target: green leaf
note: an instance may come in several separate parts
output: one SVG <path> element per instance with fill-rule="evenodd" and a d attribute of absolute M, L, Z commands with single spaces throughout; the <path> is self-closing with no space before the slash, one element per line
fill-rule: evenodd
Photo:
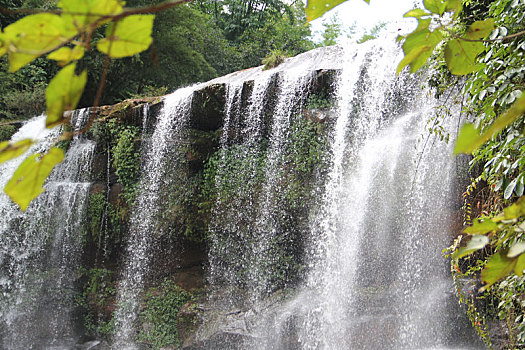
<path fill-rule="evenodd" d="M 455 154 L 462 153 L 467 153 L 469 154 L 483 144 L 485 141 L 482 142 L 478 141 L 480 135 L 478 131 L 475 127 L 474 124 L 466 123 L 461 129 L 457 139 L 454 152 Z"/>
<path fill-rule="evenodd" d="M 462 153 L 470 154 L 471 153 L 493 137 L 494 135 L 498 133 L 525 113 L 525 96 L 523 96 L 515 102 L 504 114 L 497 118 L 487 130 L 487 131 L 480 135 L 479 133 L 472 124 L 465 124 L 462 128 L 457 140 L 454 152 L 455 154 Z"/>
<path fill-rule="evenodd" d="M 6 161 L 17 157 L 25 152 L 34 142 L 30 139 L 24 139 L 14 143 L 10 143 L 9 141 L 5 141 L 0 143 L 0 164 Z"/>
<path fill-rule="evenodd" d="M 493 18 L 491 18 L 481 21 L 475 21 L 468 29 L 466 35 L 467 38 L 473 40 L 477 40 L 486 38 L 493 31 L 495 27 Z"/>
<path fill-rule="evenodd" d="M 48 13 L 41 13 L 24 17 L 5 28 L 2 38 L 3 44 L 7 49 L 9 56 L 9 71 L 14 72 L 30 62 L 34 59 L 55 49 L 72 38 L 77 33 L 67 29 L 61 17 L 57 15 Z"/>
<path fill-rule="evenodd" d="M 31 201 L 39 195 L 44 190 L 42 186 L 55 165 L 61 162 L 64 157 L 64 153 L 62 149 L 54 147 L 45 154 L 34 154 L 25 159 L 15 172 L 13 176 L 4 188 L 5 193 L 20 206 L 21 210 L 25 210 Z"/>
<path fill-rule="evenodd" d="M 509 183 L 509 184 L 506 188 L 504 192 L 504 199 L 509 199 L 512 195 L 516 186 L 517 182 L 517 178 L 515 179 Z"/>
<path fill-rule="evenodd" d="M 487 264 L 481 273 L 481 280 L 487 284 L 479 291 L 483 291 L 489 288 L 490 286 L 506 276 L 513 271 L 516 266 L 517 259 L 508 258 L 506 253 L 502 252 L 497 252 L 489 258 Z"/>
<path fill-rule="evenodd" d="M 404 59 L 398 65 L 397 71 L 398 75 L 405 66 L 410 65 L 410 71 L 413 72 L 417 71 L 428 60 L 437 44 L 440 42 L 443 37 L 439 31 L 431 32 L 427 29 L 417 30 L 407 36 L 403 46 L 403 48 L 405 55 Z"/>
<path fill-rule="evenodd" d="M 418 19 L 424 16 L 429 16 L 432 14 L 422 9 L 414 9 L 407 12 L 402 16 L 406 18 L 411 17 L 418 18 Z"/>
<path fill-rule="evenodd" d="M 519 276 L 522 276 L 525 269 L 525 254 L 520 254 L 516 260 L 516 261 L 514 269 L 514 273 Z"/>
<path fill-rule="evenodd" d="M 433 13 L 441 15 L 444 13 L 447 6 L 447 2 L 444 2 L 440 0 L 424 0 L 423 2 L 426 9 L 432 12 Z"/>
<path fill-rule="evenodd" d="M 459 39 L 453 39 L 446 43 L 444 54 L 448 69 L 452 74 L 459 75 L 465 75 L 475 71 L 481 67 L 476 61 L 476 57 L 484 50 L 484 45 L 480 42 L 470 42 Z"/>
<path fill-rule="evenodd" d="M 307 19 L 307 23 L 317 18 L 322 16 L 322 15 L 336 6 L 346 1 L 347 0 L 308 0 L 306 10 L 305 8 Z M 369 0 L 365 0 L 365 2 L 369 3 Z"/>
<path fill-rule="evenodd" d="M 524 186 L 523 181 L 523 177 L 521 180 L 517 182 L 515 190 L 516 195 L 521 196 L 523 195 L 525 187 Z"/>
<path fill-rule="evenodd" d="M 483 235 L 490 232 L 495 231 L 499 229 L 498 225 L 492 221 L 487 219 L 482 222 L 478 219 L 474 221 L 473 225 L 463 230 L 464 233 L 475 235 Z"/>
<path fill-rule="evenodd" d="M 113 58 L 118 58 L 132 56 L 145 50 L 149 47 L 152 41 L 151 35 L 153 26 L 154 15 L 134 15 L 123 18 L 116 23 L 111 23 L 106 30 L 106 37 L 97 43 L 97 49 Z"/>
<path fill-rule="evenodd" d="M 99 20 L 98 25 L 101 25 L 108 21 L 99 21 L 104 16 L 110 16 L 120 14 L 123 10 L 124 1 L 114 0 L 59 0 L 58 5 L 64 12 L 63 17 L 69 27 L 78 31 L 82 31 Z"/>
<path fill-rule="evenodd" d="M 509 258 L 513 258 L 518 256 L 525 252 L 525 242 L 519 242 L 510 247 L 510 248 L 507 254 L 508 259 Z"/>
<path fill-rule="evenodd" d="M 465 247 L 462 247 L 455 251 L 452 256 L 452 259 L 455 260 L 471 254 L 476 251 L 483 248 L 488 244 L 490 240 L 487 236 L 480 235 L 476 235 L 471 238 L 471 239 L 467 244 Z"/>
<path fill-rule="evenodd" d="M 48 55 L 48 58 L 54 60 L 58 61 L 59 65 L 64 66 L 70 63 L 71 61 L 78 60 L 83 57 L 84 53 L 84 47 L 80 46 L 76 46 L 72 49 L 68 47 L 62 47 Z"/>
<path fill-rule="evenodd" d="M 46 90 L 47 113 L 46 126 L 49 127 L 53 126 L 62 122 L 64 111 L 75 109 L 79 101 L 87 81 L 87 71 L 84 70 L 78 77 L 75 73 L 76 64 L 74 63 L 63 68 L 50 82 Z"/>
<path fill-rule="evenodd" d="M 430 25 L 432 20 L 430 18 L 426 19 L 421 18 L 419 19 L 418 20 L 418 25 L 414 32 L 423 31 L 421 30 L 426 30 L 428 29 Z"/>
<path fill-rule="evenodd" d="M 503 218 L 506 220 L 510 220 L 518 218 L 525 215 L 525 196 L 523 196 L 518 199 L 515 203 L 510 206 L 506 207 L 503 211 L 504 213 Z"/>
<path fill-rule="evenodd" d="M 446 11 L 453 11 L 456 17 L 461 11 L 462 6 L 460 0 L 448 0 L 446 3 Z"/>

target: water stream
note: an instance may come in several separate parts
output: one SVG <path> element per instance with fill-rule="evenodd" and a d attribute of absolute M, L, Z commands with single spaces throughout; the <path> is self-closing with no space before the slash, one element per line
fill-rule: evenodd
<path fill-rule="evenodd" d="M 90 183 L 90 169 L 95 143 L 80 137 L 75 137 L 71 143 L 64 161 L 55 168 L 45 186 L 45 191 L 22 213 L 2 191 L 0 195 L 1 218 L 0 223 L 0 343 L 2 349 L 29 349 L 33 348 L 68 349 L 77 341 L 79 320 L 75 318 L 74 312 L 76 290 L 74 285 L 80 264 L 81 242 L 83 235 Z M 25 157 L 32 153 L 45 151 L 55 142 L 59 132 L 58 128 L 52 129 L 45 129 L 45 116 L 39 116 L 28 121 L 13 137 L 13 141 L 25 138 L 40 140 L 26 152 L 25 156 L 9 161 L 1 165 L 2 187 Z M 81 129 L 87 121 L 89 109 L 75 111 L 72 117 L 72 124 L 75 130 Z"/>

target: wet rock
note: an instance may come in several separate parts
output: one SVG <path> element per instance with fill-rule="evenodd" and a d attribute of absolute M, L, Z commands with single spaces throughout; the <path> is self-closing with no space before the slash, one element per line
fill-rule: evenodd
<path fill-rule="evenodd" d="M 308 120 L 313 122 L 324 123 L 327 119 L 329 115 L 329 111 L 328 110 L 320 109 L 308 109 L 303 112 L 304 117 Z"/>
<path fill-rule="evenodd" d="M 152 323 L 146 322 L 147 323 L 143 323 L 142 326 L 143 331 L 147 334 L 151 333 L 153 331 L 153 327 L 154 328 Z"/>
<path fill-rule="evenodd" d="M 110 190 L 108 196 L 108 202 L 114 206 L 118 206 L 118 202 L 120 197 L 120 195 L 124 190 L 124 189 L 123 185 L 119 183 L 114 183 L 110 188 Z"/>
<path fill-rule="evenodd" d="M 194 92 L 192 103 L 190 121 L 190 126 L 193 128 L 204 131 L 211 131 L 216 130 L 222 127 L 224 116 L 225 94 L 225 84 L 213 84 Z"/>
<path fill-rule="evenodd" d="M 91 186 L 90 191 L 90 193 L 93 194 L 102 193 L 106 191 L 106 185 L 102 183 L 95 183 Z"/>
<path fill-rule="evenodd" d="M 223 304 L 219 301 L 201 300 L 200 303 L 186 304 L 179 313 L 179 335 L 183 349 L 188 350 L 222 349 L 245 349 L 247 345 L 259 342 L 261 337 L 260 330 L 265 328 L 282 308 L 287 300 L 286 295 L 279 290 L 273 295 L 256 305 L 250 307 L 242 306 L 232 306 L 228 307 L 228 303 Z M 294 330 L 294 325 L 291 325 L 290 330 L 285 339 L 286 349 L 294 349 L 299 342 Z M 299 320 L 293 324 L 301 324 Z M 226 348 L 224 344 L 228 344 Z"/>
<path fill-rule="evenodd" d="M 102 153 L 95 153 L 93 157 L 92 166 L 92 177 L 97 180 L 101 180 L 105 177 L 107 170 L 107 155 Z"/>

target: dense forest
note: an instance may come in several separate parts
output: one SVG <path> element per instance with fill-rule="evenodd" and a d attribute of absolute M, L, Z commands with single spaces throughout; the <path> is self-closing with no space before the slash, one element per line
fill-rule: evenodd
<path fill-rule="evenodd" d="M 291 57 L 314 47 L 309 26 L 306 22 L 303 3 L 299 2 L 289 5 L 279 0 L 257 1 L 234 0 L 220 1 L 201 0 L 164 11 L 156 16 L 153 32 L 154 43 L 149 50 L 128 58 L 111 61 L 102 98 L 100 104 L 112 104 L 128 98 L 162 95 L 179 87 L 200 81 L 205 81 L 235 71 L 259 65 L 262 59 L 272 53 Z M 56 63 L 41 57 L 28 64 L 14 74 L 7 73 L 8 57 L 2 56 L 0 63 L 0 117 L 2 121 L 25 119 L 45 110 L 45 87 L 60 68 Z M 92 106 L 102 76 L 104 55 L 93 48 L 78 64 L 89 71 L 88 82 L 78 107 Z M 0 24 L 3 28 L 23 17 L 25 9 L 55 9 L 57 1 L 41 0 L 0 1 L 0 7 L 23 11 L 0 14 Z M 145 0 L 130 0 L 126 5 L 130 7 L 146 6 L 157 3 Z M 0 136 L 2 140 L 8 139 L 11 128 L 4 125 Z M 92 38 L 93 46 L 104 34 L 100 29 Z M 334 31 L 331 27 L 328 31 L 328 44 L 333 44 Z"/>

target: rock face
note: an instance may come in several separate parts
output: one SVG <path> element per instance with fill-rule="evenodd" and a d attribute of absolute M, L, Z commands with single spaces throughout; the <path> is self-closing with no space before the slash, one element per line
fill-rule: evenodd
<path fill-rule="evenodd" d="M 286 296 L 281 292 L 277 292 L 256 305 L 250 306 L 234 306 L 202 300 L 191 306 L 181 309 L 180 314 L 183 318 L 190 320 L 191 327 L 179 327 L 179 336 L 181 340 L 182 349 L 189 350 L 223 349 L 238 349 L 249 348 L 251 344 L 259 341 L 260 336 L 256 331 L 261 324 L 274 317 L 280 311 L 287 300 Z M 288 335 L 289 339 L 288 343 L 291 350 L 298 340 L 294 338 L 293 328 Z"/>

